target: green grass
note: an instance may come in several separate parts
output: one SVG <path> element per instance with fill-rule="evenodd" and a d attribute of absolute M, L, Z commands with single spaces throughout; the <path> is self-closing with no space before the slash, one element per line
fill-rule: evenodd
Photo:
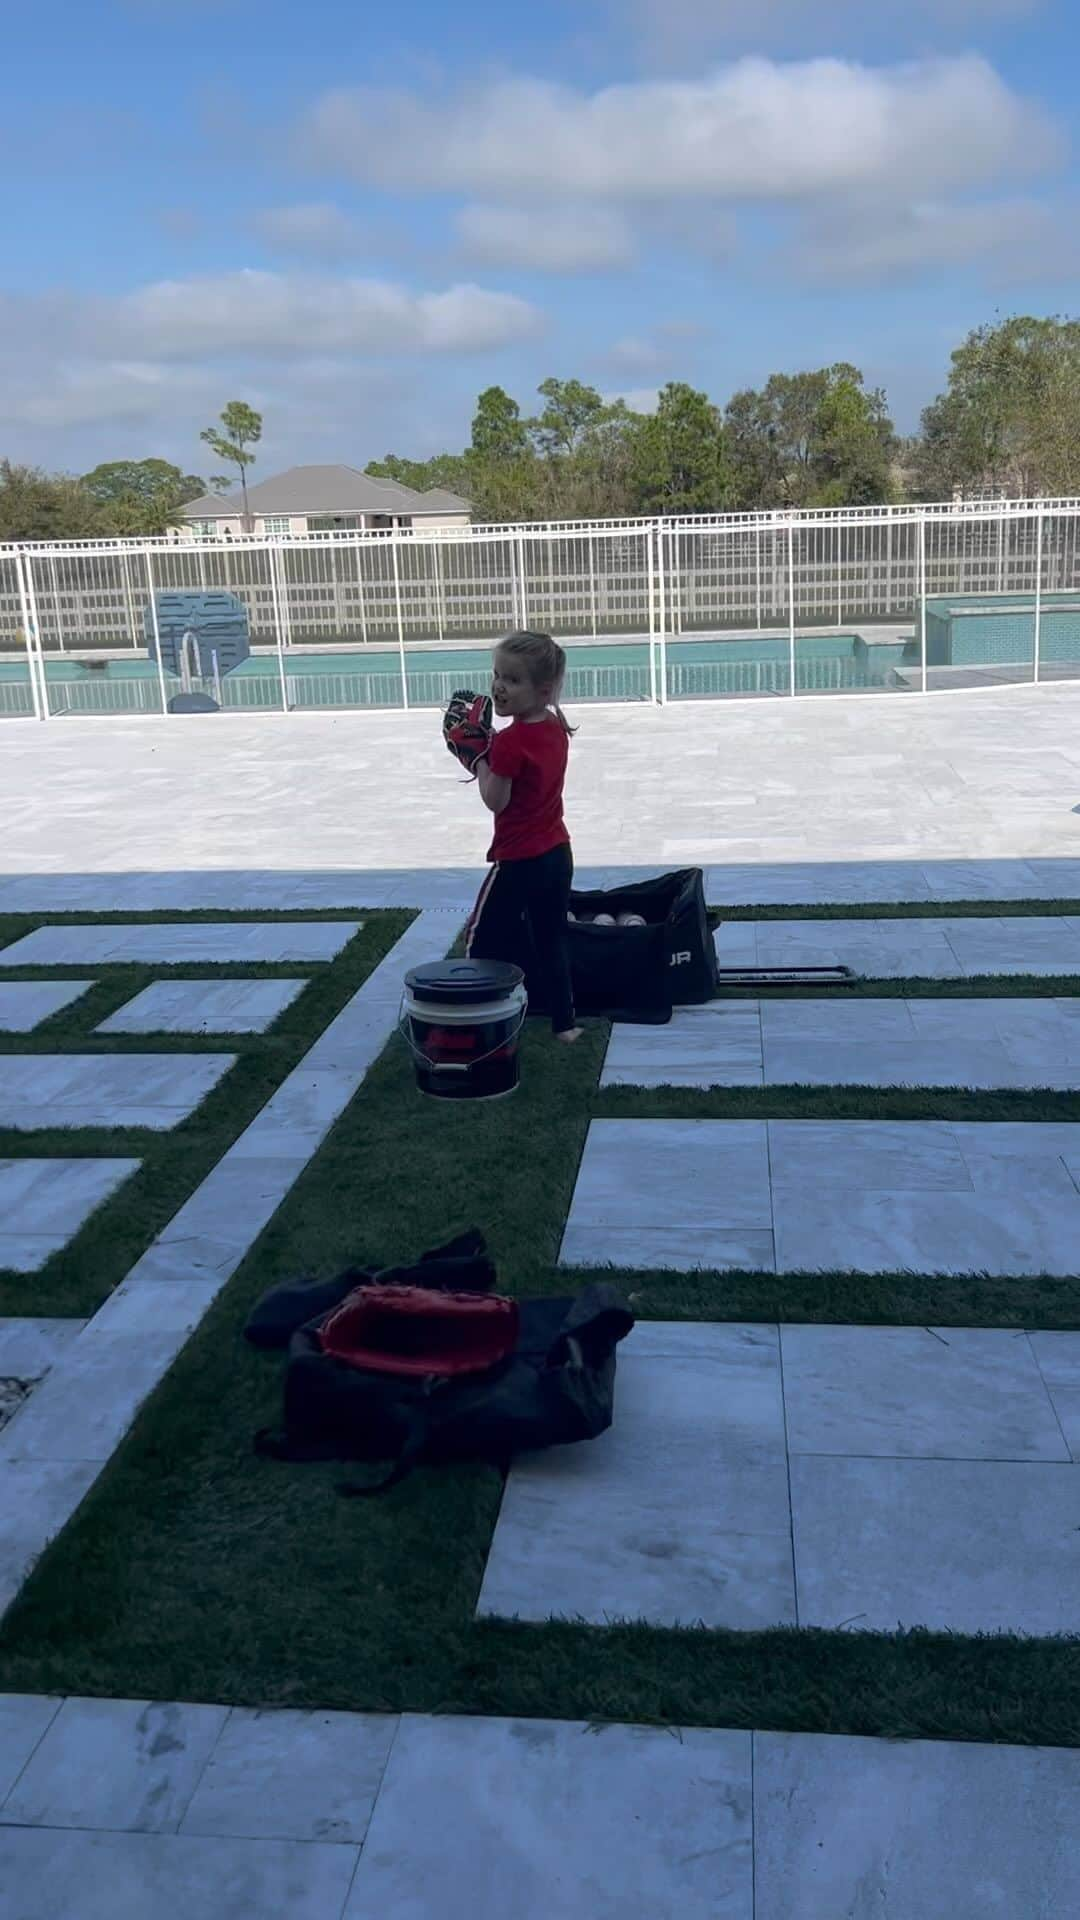
<path fill-rule="evenodd" d="M 363 914 L 364 927 L 335 960 L 315 970 L 302 965 L 170 968 L 170 977 L 307 977 L 307 984 L 267 1034 L 222 1036 L 96 1035 L 91 1029 L 161 974 L 160 966 L 111 965 L 84 970 L 35 970 L 35 977 L 81 977 L 92 971 L 97 983 L 86 995 L 29 1034 L 0 1035 L 0 1055 L 75 1052 L 117 1053 L 209 1051 L 236 1054 L 236 1063 L 186 1119 L 172 1130 L 116 1129 L 0 1129 L 0 1158 L 69 1156 L 139 1158 L 142 1166 L 44 1267 L 31 1275 L 0 1270 L 0 1315 L 87 1315 L 93 1312 L 207 1174 L 405 928 L 411 916 L 405 910 Z M 232 915 L 161 915 L 172 920 L 230 919 Z M 12 938 L 30 929 L 25 916 Z M 27 977 L 8 968 L 0 978 Z"/>
<path fill-rule="evenodd" d="M 1049 900 L 933 900 L 888 903 L 788 904 L 756 904 L 710 908 L 710 919 L 715 925 L 726 921 L 811 919 L 818 920 L 848 919 L 1008 918 L 1074 916 L 1080 914 L 1080 901 L 1068 897 Z"/>
<path fill-rule="evenodd" d="M 554 1263 L 594 1097 L 605 1032 L 597 1026 L 569 1053 L 536 1027 L 525 1035 L 522 1089 L 512 1101 L 479 1108 L 423 1101 L 402 1048 L 391 1046 L 194 1337 L 74 1520 L 46 1556 L 0 1632 L 0 1688 L 354 1709 L 507 1714 L 1080 1745 L 1080 1644 L 920 1633 L 735 1632 L 475 1622 L 473 1613 L 502 1490 L 498 1474 L 484 1467 L 420 1471 L 381 1502 L 343 1502 L 334 1492 L 339 1466 L 288 1466 L 253 1455 L 252 1432 L 279 1417 L 282 1360 L 250 1351 L 238 1336 L 249 1306 L 268 1284 L 298 1273 L 329 1274 L 348 1262 L 400 1260 L 474 1220 L 488 1232 L 504 1284 L 521 1294 L 564 1290 Z M 958 1282 L 647 1274 L 623 1276 L 646 1316 L 857 1319 L 860 1292 L 873 1317 L 948 1320 L 946 1293 L 956 1301 Z M 976 1282 L 966 1317 L 1013 1324 L 1013 1282 Z M 1027 1283 L 1029 1300 L 1053 1284 L 1080 1295 L 1080 1283 Z"/>

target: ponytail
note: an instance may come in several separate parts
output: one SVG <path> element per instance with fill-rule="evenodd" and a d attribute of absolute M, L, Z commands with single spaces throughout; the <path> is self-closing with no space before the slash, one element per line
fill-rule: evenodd
<path fill-rule="evenodd" d="M 550 688 L 549 705 L 565 734 L 570 738 L 578 730 L 570 724 L 560 703 L 567 667 L 566 652 L 548 633 L 531 630 L 518 630 L 499 642 L 496 651 L 507 654 L 523 662 L 535 686 Z"/>

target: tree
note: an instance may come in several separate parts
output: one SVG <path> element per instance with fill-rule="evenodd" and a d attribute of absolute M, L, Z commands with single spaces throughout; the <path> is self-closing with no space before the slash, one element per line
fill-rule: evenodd
<path fill-rule="evenodd" d="M 884 393 L 879 389 L 867 392 L 856 369 L 831 369 L 832 375 L 820 405 L 817 422 L 814 467 L 815 490 L 813 503 L 824 506 L 861 505 L 885 501 L 889 497 L 892 462 L 896 443 Z"/>
<path fill-rule="evenodd" d="M 998 325 L 975 328 L 953 353 L 947 388 L 922 414 L 922 438 L 916 465 L 916 490 L 924 497 L 950 497 L 954 491 L 1020 495 L 1070 493 L 1080 484 L 1080 321 L 1016 315 Z"/>
<path fill-rule="evenodd" d="M 719 412 L 706 395 L 681 382 L 671 382 L 662 390 L 655 415 L 643 418 L 636 430 L 633 458 L 633 480 L 638 510 L 646 512 L 681 513 L 721 511 L 728 503 L 731 487 L 723 422 Z"/>
<path fill-rule="evenodd" d="M 548 377 L 537 390 L 547 403 L 541 415 L 528 425 L 539 452 L 547 457 L 568 456 L 577 451 L 589 429 L 599 425 L 606 411 L 604 400 L 597 390 L 574 379 L 566 381 Z"/>
<path fill-rule="evenodd" d="M 843 361 L 819 370 L 772 375 L 760 392 L 748 390 L 735 394 L 724 415 L 729 430 L 735 497 L 742 508 L 855 504 L 887 498 L 894 436 L 883 391 L 865 389 L 862 372 Z"/>
<path fill-rule="evenodd" d="M 262 416 L 244 402 L 234 401 L 226 405 L 220 416 L 225 432 L 211 426 L 201 432 L 200 439 L 210 447 L 217 457 L 238 467 L 243 501 L 243 523 L 245 531 L 250 531 L 251 522 L 246 483 L 246 468 L 255 461 L 255 455 L 247 449 L 261 440 Z"/>
<path fill-rule="evenodd" d="M 526 426 L 522 420 L 518 403 L 499 386 L 491 386 L 479 395 L 471 433 L 471 450 L 478 459 L 501 461 L 520 457 L 526 452 L 528 445 Z"/>
<path fill-rule="evenodd" d="M 105 510 L 79 480 L 69 475 L 50 475 L 39 469 L 17 464 L 0 459 L 0 541 L 45 541 L 88 538 L 112 533 Z"/>
<path fill-rule="evenodd" d="M 161 459 L 116 461 L 102 464 L 83 477 L 82 485 L 105 509 L 115 532 L 122 534 L 160 534 L 180 516 L 180 510 L 185 503 L 199 497 L 205 490 L 205 483 L 197 476 L 183 473 L 177 466 Z"/>
<path fill-rule="evenodd" d="M 364 471 L 375 478 L 390 479 L 421 493 L 437 487 L 469 497 L 470 473 L 470 458 L 468 454 L 441 453 L 425 461 L 416 461 L 389 453 L 380 461 L 370 461 Z"/>

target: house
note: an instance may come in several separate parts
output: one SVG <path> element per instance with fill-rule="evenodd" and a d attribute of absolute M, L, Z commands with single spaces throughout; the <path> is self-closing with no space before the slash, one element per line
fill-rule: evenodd
<path fill-rule="evenodd" d="M 401 528 L 418 530 L 468 526 L 470 517 L 470 502 L 448 491 L 436 488 L 421 494 L 391 479 L 375 478 L 349 465 L 299 465 L 247 489 L 252 534 L 285 536 L 319 532 Z M 236 538 L 244 532 L 240 491 L 230 495 L 208 494 L 184 506 L 183 517 L 194 537 Z"/>

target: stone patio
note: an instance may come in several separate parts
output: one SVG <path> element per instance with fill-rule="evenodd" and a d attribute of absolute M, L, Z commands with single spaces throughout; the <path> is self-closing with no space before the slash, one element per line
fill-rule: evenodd
<path fill-rule="evenodd" d="M 95 1030 L 101 1033 L 172 1033 L 222 1034 L 266 1031 L 307 985 L 304 979 L 255 979 L 245 980 L 179 980 L 155 982 L 106 1019 Z"/>
<path fill-rule="evenodd" d="M 896 1920 L 1018 1920 L 1080 1911 L 1080 1751 L 711 1730 L 233 1710 L 211 1704 L 0 1698 L 0 1908 L 21 1920 L 134 1920 L 189 1911 L 201 1920 L 414 1920 L 593 1919 L 607 1905 L 624 1920 L 833 1920 L 850 1911 Z M 597 1443 L 518 1464 L 508 1485 L 480 1600 L 484 1610 L 838 1627 L 883 1632 L 902 1622 L 1080 1632 L 1080 1334 L 989 1329 L 693 1325 L 640 1325 L 621 1351 L 616 1426 Z M 1080 919 L 930 920 L 935 901 L 1080 898 L 1080 687 L 925 700 L 588 710 L 572 756 L 569 801 L 581 881 L 604 886 L 677 864 L 704 864 L 711 904 L 926 903 L 919 919 L 725 924 L 717 942 L 723 965 L 844 963 L 881 978 L 1080 973 Z M 0 910 L 62 912 L 405 906 L 462 909 L 481 877 L 482 820 L 443 751 L 431 713 L 12 728 L 14 790 Z M 643 1265 L 1076 1272 L 1080 1127 L 808 1122 L 664 1122 L 724 1131 L 676 1137 L 638 1121 L 593 1125 L 562 1255 Z M 429 918 L 389 956 L 88 1326 L 66 1333 L 0 1447 L 0 1610 L 90 1487 L 150 1392 L 332 1125 L 394 1026 L 401 972 L 457 930 Z M 863 1008 L 858 1038 L 771 1002 L 733 1014 L 724 1039 L 685 1047 L 682 1019 L 625 1060 L 713 1072 L 747 1065 L 760 1079 L 910 1070 L 996 1086 L 1007 1069 L 1072 1086 L 1071 1001 L 935 1016 L 929 1002 Z M 303 923 L 272 923 L 273 950 L 214 946 L 235 928 L 63 928 L 49 965 L 317 963 L 330 953 L 280 949 Z M 171 807 L 116 827 L 111 803 L 118 781 L 167 783 Z M 32 1323 L 0 1326 L 0 1372 L 40 1355 Z M 21 942 L 0 955 L 0 968 L 39 962 Z M 354 927 L 310 922 L 316 945 Z"/>
<path fill-rule="evenodd" d="M 839 1920 L 857 1898 L 891 1920 L 987 1920 L 1070 1914 L 1080 1908 L 1080 1856 L 1065 1840 L 1080 1818 L 1080 1753 L 1065 1750 L 694 1728 L 670 1729 L 555 1721 L 243 1711 L 203 1705 L 0 1696 L 0 1901 L 15 1920 L 132 1920 L 190 1912 L 203 1920 L 278 1915 L 293 1920 L 409 1920 L 437 1913 L 440 1920 L 591 1920 L 608 1910 L 620 1920 Z"/>
<path fill-rule="evenodd" d="M 594 1120 L 590 1126 L 559 1259 L 564 1267 L 617 1265 L 641 1269 L 746 1269 L 781 1272 L 916 1272 L 925 1274 L 1068 1275 L 1075 1272 L 1080 1241 L 1080 1124 L 872 1121 Z"/>
<path fill-rule="evenodd" d="M 10 1604 L 42 1551 L 75 1510 L 174 1358 L 255 1241 L 354 1094 L 396 1027 L 402 975 L 409 967 L 446 952 L 458 928 L 455 918 L 423 913 L 417 917 L 101 1307 L 56 1356 L 50 1372 L 0 1432 L 0 1615 Z M 0 1055 L 0 1090 L 17 1078 L 32 1087 L 35 1069 L 56 1060 L 103 1069 L 125 1069 L 124 1085 L 144 1101 L 158 1081 L 173 1099 L 178 1078 L 191 1064 L 228 1062 L 228 1055 Z"/>
<path fill-rule="evenodd" d="M 1062 976 L 1080 973 L 1080 919 L 1063 916 L 1020 915 L 933 919 L 919 917 L 804 920 L 729 921 L 721 924 L 713 938 L 721 967 L 844 965 L 866 979 L 944 979 L 1002 975 Z M 1001 876 L 1002 897 L 1007 897 L 1006 876 Z M 1080 871 L 1070 878 L 1080 882 Z"/>
<path fill-rule="evenodd" d="M 839 996 L 824 999 L 720 1000 L 707 1005 L 676 1009 L 669 1027 L 617 1025 L 613 1028 L 600 1085 L 709 1087 L 775 1085 L 957 1087 L 980 1089 L 1080 1088 L 1080 999 L 877 999 Z"/>
<path fill-rule="evenodd" d="M 28 1032 L 82 996 L 94 982 L 87 980 L 67 981 L 0 981 L 0 1032 Z"/>
<path fill-rule="evenodd" d="M 234 1063 L 235 1055 L 208 1053 L 186 1054 L 0 1054 L 0 1126 L 21 1130 L 56 1128 L 144 1128 L 162 1130 L 174 1127 L 200 1104 Z"/>
<path fill-rule="evenodd" d="M 126 925 L 105 923 L 42 926 L 0 951 L 0 966 L 7 968 L 27 966 L 73 966 L 138 963 L 163 965 L 316 962 L 332 960 L 362 927 L 362 921 L 323 921 L 305 922 L 283 920 L 268 922 L 157 922 Z"/>
<path fill-rule="evenodd" d="M 615 1425 L 587 1447 L 569 1447 L 516 1462 L 510 1474 L 480 1596 L 479 1613 L 542 1621 L 553 1616 L 741 1629 L 794 1625 L 887 1631 L 920 1625 L 960 1632 L 1080 1633 L 1080 1467 L 1063 1434 L 1059 1397 L 1071 1413 L 1074 1440 L 1080 1392 L 1080 1335 L 1063 1335 L 1050 1374 L 1040 1365 L 1042 1335 L 987 1329 L 640 1323 L 620 1350 Z"/>
<path fill-rule="evenodd" d="M 67 1243 L 90 1216 L 139 1166 L 138 1160 L 118 1158 L 24 1159 L 0 1160 L 0 1269 L 35 1273 L 49 1257 Z"/>

